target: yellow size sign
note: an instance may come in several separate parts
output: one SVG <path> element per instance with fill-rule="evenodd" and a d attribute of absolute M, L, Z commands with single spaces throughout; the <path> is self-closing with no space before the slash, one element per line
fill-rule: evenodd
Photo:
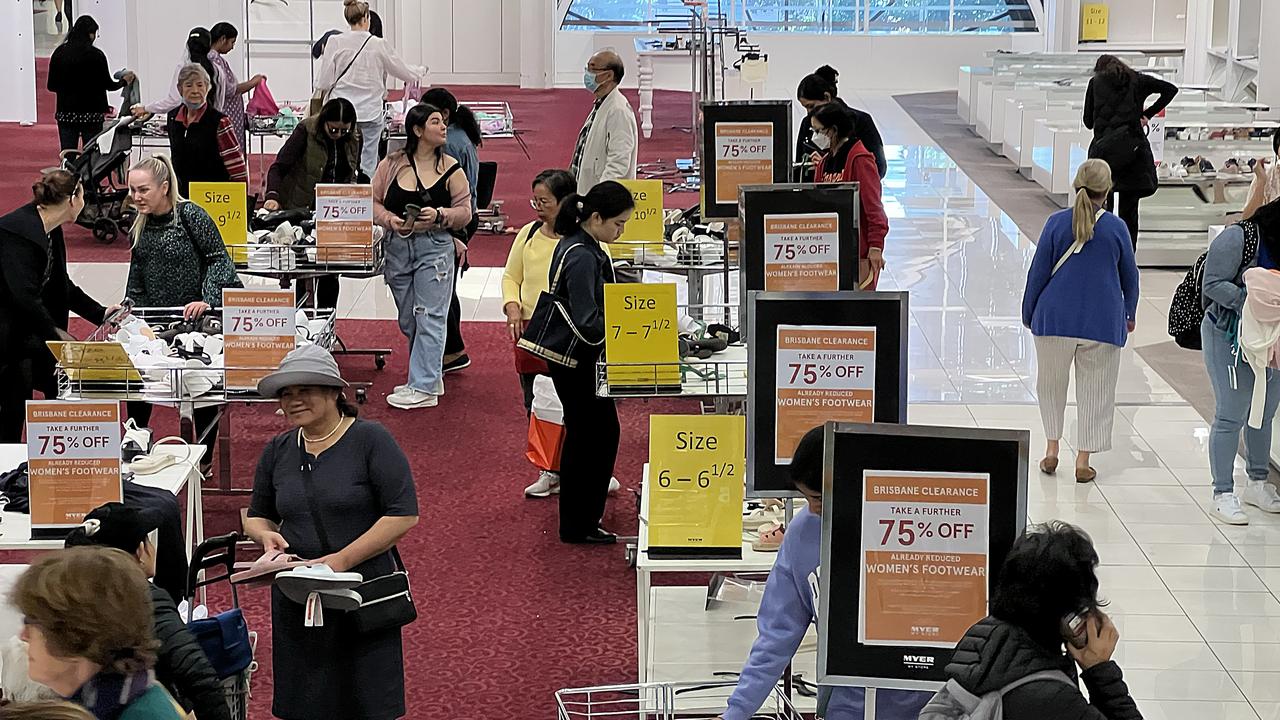
<path fill-rule="evenodd" d="M 680 386 L 676 284 L 648 284 L 622 283 L 605 285 L 605 357 L 608 363 L 607 379 L 610 389 L 632 390 L 637 392 L 676 389 Z"/>
<path fill-rule="evenodd" d="M 1109 32 L 1109 6 L 1104 3 L 1084 3 L 1081 7 L 1082 13 L 1080 35 L 1080 41 L 1107 41 Z"/>
<path fill-rule="evenodd" d="M 742 507 L 744 490 L 745 440 L 745 416 L 739 415 L 681 416 L 676 415 L 652 415 L 650 429 L 649 468 L 645 491 L 649 500 L 648 543 L 650 556 L 723 556 L 740 557 L 742 545 Z"/>
<path fill-rule="evenodd" d="M 120 342 L 79 342 L 47 341 L 46 344 L 58 363 L 73 383 L 85 381 L 103 381 L 141 384 L 142 377 Z M 140 391 L 140 386 L 135 384 L 134 391 Z"/>
<path fill-rule="evenodd" d="M 246 183 L 236 182 L 192 182 L 190 186 L 191 200 L 208 212 L 218 229 L 222 239 L 234 263 L 246 263 L 248 248 L 248 220 Z"/>
<path fill-rule="evenodd" d="M 623 233 L 611 248 L 611 256 L 617 259 L 630 259 L 635 257 L 637 248 L 643 248 L 649 252 L 659 252 L 664 236 L 664 188 L 662 180 L 620 180 L 619 182 L 631 192 L 635 205 L 632 215 L 628 221 Z"/>

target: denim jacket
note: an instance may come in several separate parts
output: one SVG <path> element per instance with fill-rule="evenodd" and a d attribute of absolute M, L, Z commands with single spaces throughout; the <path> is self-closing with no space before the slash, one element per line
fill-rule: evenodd
<path fill-rule="evenodd" d="M 1213 240 L 1207 254 L 1204 267 L 1202 290 L 1207 314 L 1218 330 L 1225 332 L 1232 332 L 1245 301 L 1246 291 L 1243 276 L 1244 271 L 1258 265 L 1257 253 L 1248 263 L 1243 262 L 1245 238 L 1243 228 L 1234 224 L 1229 226 Z"/>

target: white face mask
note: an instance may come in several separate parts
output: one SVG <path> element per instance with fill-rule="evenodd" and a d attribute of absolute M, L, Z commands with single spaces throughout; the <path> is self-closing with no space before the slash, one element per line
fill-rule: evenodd
<path fill-rule="evenodd" d="M 829 149 L 831 142 L 830 138 L 823 132 L 814 132 L 812 139 L 812 143 L 820 150 L 825 150 Z"/>

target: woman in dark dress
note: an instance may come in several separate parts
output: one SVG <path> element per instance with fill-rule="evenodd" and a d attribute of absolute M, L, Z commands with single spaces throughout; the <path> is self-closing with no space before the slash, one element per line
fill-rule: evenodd
<path fill-rule="evenodd" d="M 278 398 L 283 415 L 298 429 L 283 433 L 267 443 L 258 466 L 244 531 L 268 551 L 282 550 L 326 564 L 336 572 L 358 572 L 367 580 L 395 571 L 391 550 L 418 521 L 418 503 L 408 459 L 382 424 L 357 419 L 357 409 L 344 398 L 345 384 L 330 353 L 315 344 L 292 350 L 276 371 L 258 383 L 259 394 Z M 277 587 L 272 590 L 273 715 L 284 720 L 389 720 L 405 716 L 403 651 L 400 627 L 360 634 L 344 613 L 327 613 L 322 627 L 304 627 L 304 606 L 287 599 Z M 317 530 L 316 517 L 324 524 L 324 540 Z"/>
<path fill-rule="evenodd" d="M 1120 59 L 1110 55 L 1103 55 L 1097 60 L 1093 76 L 1088 85 L 1083 113 L 1083 124 L 1095 133 L 1087 156 L 1106 161 L 1111 168 L 1118 200 L 1114 193 L 1108 207 L 1126 223 L 1136 251 L 1139 231 L 1139 200 L 1154 194 L 1158 186 L 1155 162 L 1146 134 L 1149 120 L 1157 115 L 1171 102 L 1178 92 L 1176 86 L 1153 76 L 1137 73 Z M 1150 95 L 1159 95 L 1158 99 L 1148 107 L 1144 105 Z"/>
<path fill-rule="evenodd" d="M 107 92 L 121 89 L 135 79 L 133 72 L 124 72 L 118 80 L 111 75 L 105 54 L 94 45 L 99 26 L 91 16 L 83 15 L 75 22 L 63 43 L 57 47 L 50 58 L 47 89 L 57 95 L 55 118 L 58 126 L 61 150 L 76 150 L 82 142 L 86 143 L 103 130 L 105 114 L 109 108 Z"/>

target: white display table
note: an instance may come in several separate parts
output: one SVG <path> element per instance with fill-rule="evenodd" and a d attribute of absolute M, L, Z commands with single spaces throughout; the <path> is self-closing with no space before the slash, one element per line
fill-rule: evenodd
<path fill-rule="evenodd" d="M 692 69 L 692 55 L 688 49 L 668 49 L 652 38 L 635 38 L 634 42 L 639 66 L 639 112 L 641 121 L 640 129 L 644 138 L 650 138 L 653 130 L 652 118 L 653 112 L 653 91 L 655 87 L 655 73 L 660 71 L 663 75 L 664 85 L 671 83 L 682 87 L 688 85 L 688 77 Z"/>

